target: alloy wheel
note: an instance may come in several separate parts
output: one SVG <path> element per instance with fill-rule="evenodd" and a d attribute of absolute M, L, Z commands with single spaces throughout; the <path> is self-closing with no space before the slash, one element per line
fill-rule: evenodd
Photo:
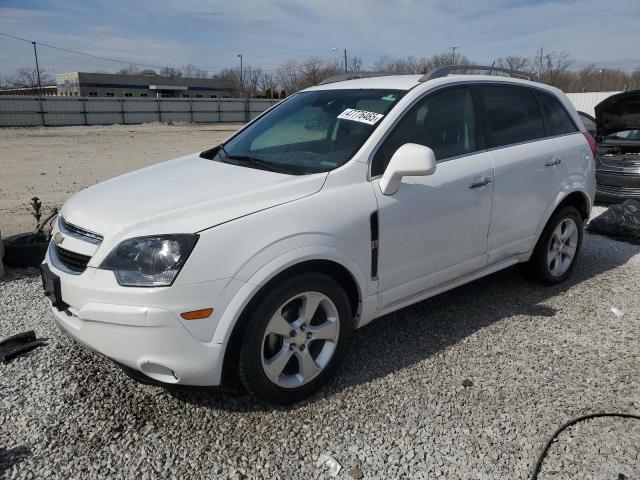
<path fill-rule="evenodd" d="M 574 219 L 570 218 L 564 218 L 553 231 L 547 253 L 547 264 L 550 272 L 553 276 L 558 277 L 564 274 L 570 267 L 573 261 L 578 245 L 579 234 L 577 225 Z"/>
<path fill-rule="evenodd" d="M 329 363 L 337 345 L 340 330 L 339 317 L 336 306 L 329 297 L 319 292 L 308 291 L 299 294 L 289 299 L 276 310 L 266 327 L 262 343 L 261 360 L 264 373 L 271 382 L 283 388 L 295 388 L 307 384 L 323 371 Z"/>

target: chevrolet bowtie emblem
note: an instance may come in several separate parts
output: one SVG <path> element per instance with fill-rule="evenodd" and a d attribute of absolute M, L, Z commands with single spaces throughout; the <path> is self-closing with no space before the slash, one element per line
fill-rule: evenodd
<path fill-rule="evenodd" d="M 54 237 L 54 243 L 57 245 L 63 244 L 64 238 L 60 232 L 57 232 Z"/>

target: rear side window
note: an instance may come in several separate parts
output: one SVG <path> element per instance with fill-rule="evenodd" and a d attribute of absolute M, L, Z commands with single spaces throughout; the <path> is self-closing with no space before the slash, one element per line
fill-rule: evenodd
<path fill-rule="evenodd" d="M 545 134 L 544 127 L 538 103 L 532 91 L 525 88 L 498 86 L 481 86 L 480 90 L 486 109 L 490 131 L 491 145 L 497 147 L 543 138 Z"/>
<path fill-rule="evenodd" d="M 551 95 L 539 92 L 537 94 L 541 104 L 545 126 L 546 136 L 562 135 L 578 131 L 575 125 L 564 108 L 556 98 Z"/>
<path fill-rule="evenodd" d="M 430 147 L 434 152 L 436 160 L 440 160 L 466 154 L 477 150 L 475 125 L 474 108 L 471 94 L 468 88 L 462 87 L 447 90 L 428 95 L 409 110 L 396 126 L 374 157 L 372 167 L 372 176 L 382 174 L 396 150 L 406 143 L 415 143 Z"/>

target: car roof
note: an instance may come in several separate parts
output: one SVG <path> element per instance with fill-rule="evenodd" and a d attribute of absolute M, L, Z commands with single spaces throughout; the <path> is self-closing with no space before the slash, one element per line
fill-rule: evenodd
<path fill-rule="evenodd" d="M 445 77 L 431 79 L 424 81 L 419 81 L 424 75 L 392 75 L 371 77 L 327 83 L 308 88 L 304 91 L 328 90 L 349 89 L 378 89 L 401 90 L 410 90 L 418 86 L 422 85 L 430 87 L 462 82 L 493 83 L 509 83 L 526 86 L 540 88 L 556 94 L 558 89 L 538 82 L 503 76 L 489 75 L 474 75 L 452 74 Z"/>

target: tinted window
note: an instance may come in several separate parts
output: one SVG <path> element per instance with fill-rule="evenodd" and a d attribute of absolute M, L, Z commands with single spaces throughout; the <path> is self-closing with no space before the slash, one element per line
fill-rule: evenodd
<path fill-rule="evenodd" d="M 481 91 L 487 113 L 491 136 L 491 146 L 502 146 L 545 137 L 543 124 L 536 98 L 530 90 L 523 88 L 495 86 L 482 86 Z"/>
<path fill-rule="evenodd" d="M 383 173 L 391 158 L 397 149 L 406 143 L 416 143 L 430 147 L 434 152 L 437 160 L 448 158 L 476 151 L 476 138 L 473 105 L 471 94 L 467 88 L 457 88 L 427 96 L 410 109 L 394 129 L 374 158 L 372 169 L 372 175 L 379 175 Z"/>
<path fill-rule="evenodd" d="M 546 136 L 561 135 L 578 131 L 575 125 L 564 108 L 557 99 L 550 95 L 542 93 L 538 93 L 538 97 L 541 105 L 544 119 Z"/>

